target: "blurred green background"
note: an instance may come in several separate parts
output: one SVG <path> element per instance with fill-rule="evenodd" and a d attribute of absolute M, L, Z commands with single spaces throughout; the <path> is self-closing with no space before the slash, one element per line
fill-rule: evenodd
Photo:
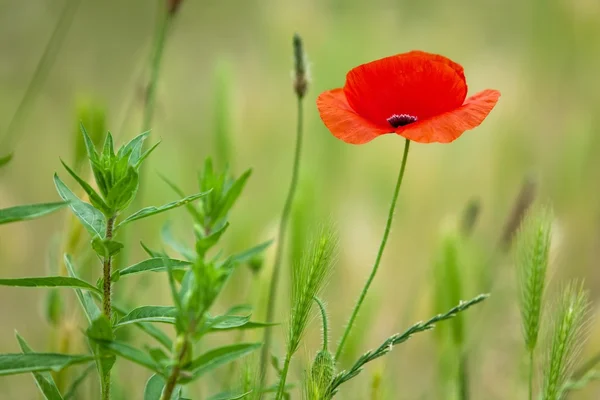
<path fill-rule="evenodd" d="M 353 0 L 185 0 L 168 36 L 159 83 L 151 141 L 163 140 L 147 164 L 143 205 L 161 204 L 177 197 L 157 176 L 159 171 L 192 193 L 196 190 L 195 176 L 206 156 L 229 153 L 232 170 L 238 175 L 250 166 L 254 173 L 233 213 L 226 241 L 229 250 L 240 250 L 274 236 L 290 178 L 296 119 L 292 79 L 292 34 L 300 32 L 310 61 L 310 87 L 305 103 L 305 140 L 294 232 L 303 232 L 323 221 L 333 221 L 340 234 L 340 247 L 336 271 L 324 294 L 331 315 L 332 337 L 337 340 L 375 257 L 402 152 L 403 140 L 391 134 L 364 146 L 350 146 L 332 137 L 320 120 L 313 100 L 321 91 L 343 85 L 346 72 L 355 65 L 414 48 L 442 54 L 464 65 L 471 94 L 490 87 L 502 91 L 500 102 L 479 129 L 466 133 L 452 145 L 413 145 L 391 237 L 379 273 L 362 312 L 344 366 L 397 331 L 442 310 L 436 308 L 433 271 L 441 236 L 455 225 L 469 201 L 479 199 L 481 214 L 465 249 L 464 299 L 491 289 L 492 297 L 467 315 L 472 399 L 524 399 L 526 368 L 515 289 L 515 273 L 510 257 L 495 253 L 504 225 L 524 180 L 535 181 L 538 201 L 550 202 L 556 210 L 555 254 L 548 294 L 569 277 L 584 277 L 596 306 L 600 291 L 600 10 L 598 0 L 363 1 Z M 81 1 L 54 63 L 22 120 L 15 126 L 14 141 L 0 149 L 0 155 L 15 150 L 15 160 L 0 172 L 0 207 L 57 200 L 51 176 L 56 171 L 65 178 L 59 157 L 72 163 L 77 141 L 77 108 L 92 103 L 106 110 L 108 128 L 121 142 L 140 132 L 145 84 L 159 1 L 141 0 Z M 0 0 L 0 140 L 4 135 L 61 14 L 65 1 L 34 0 L 22 1 Z M 340 393 L 340 399 L 453 399 L 454 393 L 440 391 L 444 362 L 453 365 L 432 333 L 418 335 L 369 367 Z M 52 273 L 67 211 L 40 220 L 0 227 L 0 273 L 1 277 L 36 276 Z M 38 351 L 54 349 L 57 334 L 44 317 L 45 290 L 0 289 L 0 352 L 18 352 L 14 328 Z M 240 267 L 216 307 L 249 302 L 257 306 L 256 319 L 261 318 L 272 259 L 272 248 L 259 275 Z M 132 306 L 170 303 L 166 277 L 154 274 L 147 279 L 116 284 L 116 296 Z M 193 239 L 184 210 L 140 224 L 131 234 L 132 259 L 143 259 L 138 240 L 160 247 L 160 229 L 167 219 L 174 221 L 177 237 Z M 149 373 L 121 360 L 113 373 L 122 377 L 114 398 L 139 398 Z M 34 399 L 38 396 L 31 376 L 0 377 L 0 399 Z M 319 346 L 319 323 L 315 320 L 292 368 L 292 380 L 298 379 Z M 189 394 L 200 400 L 232 380 L 227 366 L 206 379 Z M 591 339 L 583 346 L 582 361 L 600 351 L 600 322 L 590 324 Z M 285 321 L 288 306 L 286 261 L 277 319 Z M 569 397 L 575 399 L 600 399 L 600 384 L 593 384 Z M 68 309 L 75 335 L 82 327 L 77 308 Z M 94 281 L 101 269 L 92 258 L 87 273 Z M 277 349 L 283 350 L 284 324 L 277 328 Z M 296 249 L 301 248 L 304 235 L 289 236 Z"/>

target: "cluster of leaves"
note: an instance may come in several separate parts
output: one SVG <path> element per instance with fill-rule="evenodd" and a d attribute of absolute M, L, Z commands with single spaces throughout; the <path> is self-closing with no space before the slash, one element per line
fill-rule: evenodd
<path fill-rule="evenodd" d="M 85 202 L 71 191 L 55 173 L 54 179 L 57 190 L 63 202 L 26 205 L 0 210 L 0 223 L 16 222 L 45 215 L 67 206 L 91 235 L 91 247 L 102 262 L 104 273 L 96 286 L 80 278 L 72 256 L 65 253 L 64 260 L 69 276 L 54 276 L 1 279 L 0 285 L 23 287 L 68 287 L 74 289 L 88 324 L 85 334 L 91 353 L 78 355 L 34 352 L 20 335 L 16 334 L 23 354 L 0 354 L 0 376 L 31 372 L 44 397 L 54 400 L 71 397 L 90 369 L 72 383 L 71 387 L 63 396 L 48 371 L 59 371 L 69 366 L 95 362 L 104 394 L 109 389 L 111 368 L 119 356 L 142 366 L 154 373 L 145 386 L 145 399 L 182 399 L 181 386 L 197 379 L 215 368 L 254 351 L 261 343 L 240 343 L 216 348 L 193 357 L 193 345 L 206 334 L 241 329 L 259 328 L 266 325 L 250 321 L 251 311 L 249 306 L 236 306 L 221 315 L 211 315 L 209 311 L 221 289 L 237 265 L 254 260 L 268 246 L 268 242 L 223 259 L 219 255 L 208 257 L 208 251 L 214 247 L 229 225 L 227 215 L 239 196 L 249 175 L 249 170 L 238 179 L 231 178 L 227 173 L 216 174 L 209 159 L 200 178 L 200 193 L 157 207 L 146 207 L 121 219 L 121 214 L 132 203 L 138 190 L 140 165 L 157 146 L 143 152 L 143 143 L 149 134 L 143 133 L 115 151 L 111 134 L 106 137 L 102 152 L 98 153 L 86 131 L 82 129 L 86 149 L 97 190 L 64 162 L 64 167 L 88 196 L 90 203 Z M 167 242 L 182 253 L 183 259 L 170 258 L 164 251 L 153 251 L 145 247 L 151 258 L 114 271 L 110 270 L 111 260 L 124 246 L 114 238 L 125 224 L 185 205 L 194 219 L 195 251 L 190 250 L 166 235 Z M 167 272 L 175 306 L 145 305 L 129 310 L 110 304 L 111 284 L 129 275 L 160 271 Z M 116 332 L 126 326 L 133 326 L 146 333 L 157 342 L 143 350 L 117 338 Z M 154 323 L 172 324 L 177 332 L 175 342 Z M 198 207 L 191 203 L 201 199 Z M 233 395 L 225 398 L 241 398 Z M 182 196 L 182 192 L 171 184 Z"/>

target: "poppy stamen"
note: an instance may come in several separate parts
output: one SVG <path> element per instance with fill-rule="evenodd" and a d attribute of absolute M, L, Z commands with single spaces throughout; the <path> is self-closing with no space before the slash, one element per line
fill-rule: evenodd
<path fill-rule="evenodd" d="M 393 128 L 396 128 L 407 125 L 416 121 L 417 121 L 417 117 L 407 114 L 394 114 L 386 120 Z"/>

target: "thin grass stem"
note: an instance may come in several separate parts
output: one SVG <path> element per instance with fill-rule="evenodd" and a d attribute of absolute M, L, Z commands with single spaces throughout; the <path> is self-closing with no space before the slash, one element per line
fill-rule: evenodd
<path fill-rule="evenodd" d="M 283 252 L 285 245 L 285 236 L 298 181 L 303 138 L 303 104 L 302 97 L 298 95 L 297 102 L 297 123 L 295 153 L 293 163 L 291 182 L 281 217 L 279 227 L 278 238 L 267 304 L 267 308 L 266 319 L 267 323 L 272 323 L 274 318 L 275 306 Z M 266 372 L 272 338 L 272 329 L 269 325 L 265 330 L 264 337 L 264 343 L 262 348 L 260 366 L 260 379 L 262 384 L 266 378 Z"/>

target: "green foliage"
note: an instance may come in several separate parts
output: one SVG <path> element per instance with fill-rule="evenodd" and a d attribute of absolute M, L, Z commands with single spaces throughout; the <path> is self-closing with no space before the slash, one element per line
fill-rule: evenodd
<path fill-rule="evenodd" d="M 27 278 L 5 279 L 0 279 L 0 285 L 4 286 L 25 287 L 63 287 L 78 288 L 100 293 L 98 289 L 92 285 L 78 278 L 58 276 L 50 276 L 48 277 L 33 277 Z"/>
<path fill-rule="evenodd" d="M 563 398 L 563 389 L 569 377 L 571 368 L 578 356 L 587 334 L 586 329 L 590 307 L 589 294 L 583 287 L 583 283 L 575 282 L 570 282 L 563 290 L 553 315 L 554 321 L 552 326 L 549 349 L 546 359 L 544 370 L 543 400 L 559 400 Z"/>
<path fill-rule="evenodd" d="M 547 267 L 548 268 L 551 236 L 552 213 L 549 208 L 543 207 L 532 211 L 525 217 L 517 234 L 515 244 L 515 262 L 517 267 L 519 282 L 520 306 L 524 337 L 527 349 L 531 352 L 535 349 L 538 338 Z"/>
<path fill-rule="evenodd" d="M 125 219 L 117 225 L 116 229 L 118 229 L 124 225 L 133 221 L 137 220 L 158 214 L 187 204 L 201 198 L 208 194 L 205 192 L 188 196 L 180 200 L 169 203 L 158 207 L 152 206 L 144 208 L 136 212 Z"/>
<path fill-rule="evenodd" d="M 145 352 L 123 342 L 111 340 L 100 340 L 94 339 L 101 349 L 107 352 L 121 357 L 157 373 L 162 374 L 163 372 L 160 366 Z"/>
<path fill-rule="evenodd" d="M 0 354 L 0 376 L 33 372 L 54 371 L 59 371 L 65 368 L 73 365 L 85 363 L 93 361 L 94 357 L 86 355 L 72 355 L 49 353 L 27 353 L 23 354 Z"/>
<path fill-rule="evenodd" d="M 125 268 L 117 272 L 122 276 L 144 272 L 162 272 L 167 270 L 167 268 L 171 268 L 175 270 L 186 270 L 192 262 L 181 260 L 157 257 L 145 260 Z"/>
<path fill-rule="evenodd" d="M 70 208 L 89 233 L 93 236 L 97 236 L 101 238 L 105 238 L 106 224 L 106 219 L 103 213 L 92 206 L 92 205 L 81 200 L 61 181 L 59 177 L 55 173 L 54 178 L 54 182 L 59 195 L 63 200 L 67 201 Z"/>
<path fill-rule="evenodd" d="M 175 317 L 177 313 L 177 308 L 170 306 L 143 306 L 133 310 L 119 320 L 114 326 L 116 328 L 129 324 L 141 322 L 152 322 L 175 323 Z"/>
<path fill-rule="evenodd" d="M 111 239 L 101 238 L 97 236 L 92 239 L 91 245 L 96 254 L 101 257 L 104 258 L 112 257 L 116 255 L 123 249 L 124 245 L 121 243 Z"/>
<path fill-rule="evenodd" d="M 208 398 L 208 400 L 238 400 L 246 398 L 253 392 L 250 391 L 248 392 L 235 394 L 235 393 L 226 392 L 217 394 Z"/>
<path fill-rule="evenodd" d="M 228 345 L 213 349 L 201 355 L 190 363 L 186 368 L 189 372 L 191 376 L 190 378 L 183 378 L 183 382 L 194 380 L 208 372 L 218 367 L 236 360 L 249 354 L 259 348 L 263 344 L 259 343 L 237 343 L 239 344 Z"/>
<path fill-rule="evenodd" d="M 50 373 L 48 372 L 33 372 L 32 374 L 35 380 L 37 386 L 44 396 L 46 400 L 64 400 Z M 29 346 L 26 342 L 19 334 L 15 332 L 15 335 L 19 343 L 20 348 L 24 354 L 36 354 Z"/>
<path fill-rule="evenodd" d="M 164 377 L 158 374 L 153 374 L 148 380 L 145 387 L 144 392 L 144 400 L 160 400 L 165 384 Z"/>
<path fill-rule="evenodd" d="M 57 202 L 53 203 L 47 203 L 18 206 L 4 209 L 0 209 L 0 225 L 15 222 L 33 219 L 49 214 L 58 210 L 67 205 L 65 202 Z"/>

